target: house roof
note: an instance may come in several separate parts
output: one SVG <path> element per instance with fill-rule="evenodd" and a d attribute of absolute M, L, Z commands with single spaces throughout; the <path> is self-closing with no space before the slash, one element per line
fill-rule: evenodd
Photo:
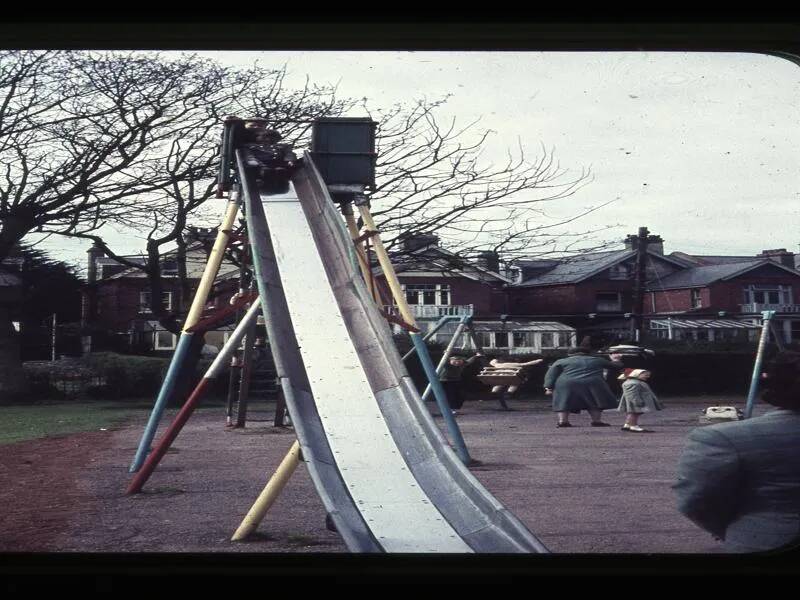
<path fill-rule="evenodd" d="M 629 250 L 617 250 L 582 254 L 562 261 L 558 261 L 553 269 L 517 284 L 513 287 L 527 287 L 574 283 L 578 282 L 631 257 L 635 256 L 636 252 Z"/>
<path fill-rule="evenodd" d="M 571 257 L 562 261 L 557 261 L 555 268 L 514 285 L 514 287 L 530 287 L 577 283 L 617 264 L 636 256 L 636 250 L 622 250 L 588 253 Z M 647 254 L 651 258 L 657 258 L 685 268 L 691 264 L 686 261 L 672 256 L 665 256 L 653 250 L 648 250 Z M 528 261 L 528 266 L 543 266 L 546 260 L 534 265 L 535 261 Z"/>
<path fill-rule="evenodd" d="M 752 261 L 758 258 L 754 256 L 731 256 L 709 255 L 693 255 L 679 251 L 675 251 L 668 255 L 698 266 L 703 266 L 724 264 L 744 262 Z"/>
<path fill-rule="evenodd" d="M 561 262 L 557 259 L 532 259 L 523 258 L 519 259 L 515 259 L 513 262 L 515 266 L 526 268 L 540 268 L 555 267 Z"/>
<path fill-rule="evenodd" d="M 783 270 L 791 274 L 800 276 L 798 272 L 768 259 L 755 259 L 751 259 L 743 262 L 727 263 L 695 267 L 680 271 L 662 278 L 647 282 L 647 291 L 653 291 L 699 287 L 703 287 L 716 281 L 734 278 L 758 267 L 765 265 Z"/>
<path fill-rule="evenodd" d="M 138 269 L 128 267 L 112 275 L 98 279 L 98 282 L 112 281 L 132 277 L 142 278 L 146 275 Z M 232 265 L 228 261 L 224 261 L 214 281 L 225 280 L 235 275 L 238 276 L 238 269 L 226 269 L 225 265 Z M 187 268 L 191 266 L 192 259 L 191 254 L 196 251 L 203 249 L 203 243 L 196 241 L 187 246 L 186 250 L 187 256 Z M 129 261 L 145 265 L 148 260 L 141 255 L 122 256 Z M 165 252 L 159 257 L 163 261 L 174 258 L 177 253 L 177 249 L 173 249 Z M 109 264 L 114 265 L 120 264 L 108 257 L 98 257 L 98 264 Z M 205 255 L 202 260 L 195 263 L 196 266 L 205 265 L 206 260 Z M 170 275 L 162 273 L 162 278 L 174 278 L 178 275 Z M 189 278 L 193 277 L 190 273 Z"/>
<path fill-rule="evenodd" d="M 456 254 L 437 246 L 426 246 L 411 251 L 403 252 L 401 256 L 413 256 L 408 262 L 399 262 L 394 265 L 397 274 L 407 274 L 416 270 L 430 270 L 445 271 L 475 280 L 481 280 L 479 273 L 505 283 L 511 283 L 512 280 L 496 272 L 492 271 L 473 262 L 461 259 L 465 265 L 464 269 L 454 266 L 451 260 L 460 258 Z M 372 269 L 375 276 L 384 273 L 379 265 Z M 472 270 L 476 273 L 468 273 Z"/>

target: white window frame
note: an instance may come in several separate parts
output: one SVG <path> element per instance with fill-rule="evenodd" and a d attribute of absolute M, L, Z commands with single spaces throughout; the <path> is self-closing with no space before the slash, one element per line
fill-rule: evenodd
<path fill-rule="evenodd" d="M 154 330 L 154 350 L 174 350 L 176 346 L 177 342 L 177 336 L 169 331 L 163 330 Z M 160 344 L 160 334 L 169 334 L 171 341 L 171 345 L 168 346 Z"/>
<path fill-rule="evenodd" d="M 745 304 L 793 304 L 792 286 L 780 284 L 750 284 L 744 287 Z M 778 302 L 757 302 L 754 295 L 758 292 L 766 293 L 773 292 L 777 292 L 778 296 Z M 766 296 L 764 299 L 769 300 Z"/>
<path fill-rule="evenodd" d="M 435 304 L 427 304 L 427 306 L 450 306 L 452 301 L 452 292 L 449 284 L 444 284 L 438 283 L 436 284 L 401 284 L 402 291 L 406 300 L 409 305 L 424 305 L 424 293 L 433 291 Z M 416 302 L 409 300 L 408 292 L 416 292 Z M 442 295 L 443 291 L 447 296 L 447 302 L 442 302 Z M 413 288 L 409 290 L 409 285 Z"/>
<path fill-rule="evenodd" d="M 558 341 L 556 337 L 557 332 L 549 331 L 545 331 L 540 333 L 539 337 L 540 343 L 540 347 L 543 349 L 554 349 L 558 347 L 557 345 Z M 550 345 L 545 345 L 545 336 L 550 336 L 551 340 Z"/>
<path fill-rule="evenodd" d="M 139 313 L 151 313 L 150 306 L 150 299 L 151 291 L 140 291 L 139 296 Z M 165 310 L 170 311 L 172 310 L 172 291 L 162 291 L 162 296 L 166 295 Z"/>

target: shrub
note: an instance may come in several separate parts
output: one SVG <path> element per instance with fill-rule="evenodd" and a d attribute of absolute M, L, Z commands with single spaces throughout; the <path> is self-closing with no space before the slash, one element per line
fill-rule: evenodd
<path fill-rule="evenodd" d="M 158 393 L 170 362 L 169 358 L 148 357 L 129 355 L 123 355 L 109 352 L 91 353 L 83 359 L 84 363 L 103 377 L 105 381 L 103 385 L 96 386 L 91 390 L 92 395 L 115 399 L 130 397 L 152 396 Z"/>

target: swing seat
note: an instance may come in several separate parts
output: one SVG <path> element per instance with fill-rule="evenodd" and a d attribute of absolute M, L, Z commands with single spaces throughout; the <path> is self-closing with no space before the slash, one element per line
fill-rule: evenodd
<path fill-rule="evenodd" d="M 497 385 L 506 386 L 520 385 L 526 381 L 526 377 L 522 374 L 523 368 L 499 368 L 490 366 L 482 369 L 477 378 L 481 383 L 492 387 Z"/>

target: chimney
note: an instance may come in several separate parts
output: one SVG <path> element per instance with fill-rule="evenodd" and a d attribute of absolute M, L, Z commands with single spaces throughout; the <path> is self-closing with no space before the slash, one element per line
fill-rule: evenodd
<path fill-rule="evenodd" d="M 776 249 L 764 250 L 757 256 L 761 258 L 767 258 L 776 262 L 777 262 L 783 266 L 793 269 L 795 268 L 795 259 L 794 261 L 795 254 L 786 250 L 784 247 L 780 249 Z"/>
<path fill-rule="evenodd" d="M 664 254 L 663 245 L 663 239 L 658 235 L 648 235 L 647 240 L 647 245 L 648 249 L 662 255 Z M 631 251 L 635 251 L 638 246 L 638 235 L 628 235 L 624 241 L 626 250 Z"/>
<path fill-rule="evenodd" d="M 655 235 L 649 235 L 647 239 L 648 245 L 648 250 L 651 250 L 656 253 L 662 255 L 664 254 L 663 245 L 663 240 L 661 236 Z"/>
<path fill-rule="evenodd" d="M 429 247 L 438 247 L 439 237 L 432 234 L 406 234 L 402 236 L 403 242 L 403 249 L 408 252 Z"/>
<path fill-rule="evenodd" d="M 104 252 L 100 246 L 95 242 L 87 252 L 88 256 L 87 263 L 87 280 L 90 285 L 97 280 L 97 259 L 104 256 Z"/>
<path fill-rule="evenodd" d="M 499 273 L 499 253 L 492 251 L 484 251 L 479 253 L 476 261 L 479 266 L 496 273 Z"/>

